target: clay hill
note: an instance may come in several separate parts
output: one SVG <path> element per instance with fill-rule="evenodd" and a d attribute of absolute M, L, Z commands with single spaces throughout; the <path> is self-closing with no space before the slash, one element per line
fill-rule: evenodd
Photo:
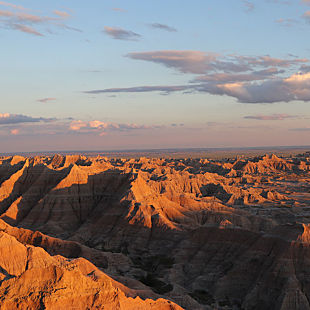
<path fill-rule="evenodd" d="M 221 161 L 202 159 L 109 159 L 104 157 L 64 156 L 59 155 L 25 158 L 20 156 L 0 157 L 0 309 L 221 309 L 273 309 L 278 310 L 310 309 L 310 159 L 307 153 L 295 157 L 281 158 L 274 155 Z"/>

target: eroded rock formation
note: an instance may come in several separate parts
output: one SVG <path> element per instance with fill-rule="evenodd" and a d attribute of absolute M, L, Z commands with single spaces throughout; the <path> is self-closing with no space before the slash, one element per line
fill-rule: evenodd
<path fill-rule="evenodd" d="M 0 158 L 0 299 L 3 309 L 60 309 L 64 304 L 66 309 L 73 309 L 77 301 L 82 309 L 189 309 L 310 309 L 309 301 L 310 251 L 309 242 L 310 206 L 310 160 L 305 156 L 294 158 L 279 158 L 275 155 L 246 159 L 219 161 L 200 159 L 109 159 L 102 157 L 68 156 L 56 155 L 52 157 L 25 158 L 18 156 Z"/>

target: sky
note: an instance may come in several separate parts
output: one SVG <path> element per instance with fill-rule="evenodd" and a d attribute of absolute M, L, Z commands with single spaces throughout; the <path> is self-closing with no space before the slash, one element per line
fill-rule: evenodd
<path fill-rule="evenodd" d="M 310 24 L 310 0 L 145 0 L 65 0 L 20 0 L 12 2 L 0 1 L 0 82 L 1 86 L 0 121 L 0 153 L 10 152 L 65 151 L 76 150 L 89 151 L 171 148 L 249 147 L 268 146 L 295 146 L 310 145 L 310 46 L 309 42 Z"/>

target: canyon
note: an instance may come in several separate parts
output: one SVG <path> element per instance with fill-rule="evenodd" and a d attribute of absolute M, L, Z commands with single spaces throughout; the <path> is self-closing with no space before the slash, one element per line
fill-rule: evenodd
<path fill-rule="evenodd" d="M 20 156 L 0 156 L 0 309 L 212 309 L 280 309 L 310 309 L 310 152 L 301 155 L 281 157 L 271 154 L 267 155 L 215 160 L 200 158 L 108 158 L 103 156 L 59 155 L 26 157 Z"/>

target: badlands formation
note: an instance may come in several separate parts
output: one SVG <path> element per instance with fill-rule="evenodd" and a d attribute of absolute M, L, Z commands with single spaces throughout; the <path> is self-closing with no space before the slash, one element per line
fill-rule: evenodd
<path fill-rule="evenodd" d="M 0 309 L 194 309 L 274 309 L 285 310 L 310 309 L 310 153 L 282 159 L 274 155 L 243 159 L 215 161 L 203 159 L 109 159 L 102 157 L 66 156 L 61 155 L 26 158 L 18 156 L 0 158 Z"/>

